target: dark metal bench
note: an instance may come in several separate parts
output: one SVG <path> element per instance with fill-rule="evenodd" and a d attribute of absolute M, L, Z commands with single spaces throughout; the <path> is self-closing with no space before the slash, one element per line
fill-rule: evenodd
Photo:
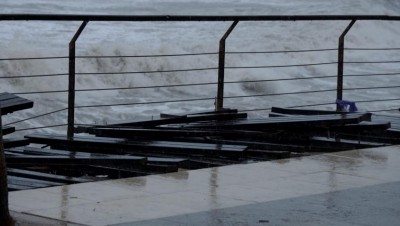
<path fill-rule="evenodd" d="M 38 156 L 73 156 L 74 158 L 79 157 L 84 157 L 88 158 L 93 157 L 108 157 L 110 158 L 115 157 L 117 158 L 125 157 L 129 159 L 130 157 L 143 158 L 143 156 L 138 156 L 114 155 L 94 153 L 77 151 L 73 151 L 54 149 L 45 149 L 33 147 L 18 147 L 20 148 L 7 149 L 5 153 L 21 155 Z M 177 165 L 179 167 L 186 165 L 188 160 L 183 158 L 170 158 L 150 157 L 146 156 L 147 160 L 146 163 L 149 164 Z M 113 160 L 118 163 L 118 159 Z M 6 156 L 7 161 L 8 156 Z"/>
<path fill-rule="evenodd" d="M 1 111 L 0 117 L 7 114 L 12 113 L 12 112 L 26 109 L 34 107 L 33 106 L 33 101 L 31 101 L 13 94 L 7 93 L 0 93 L 0 113 Z M 0 129 L 2 130 L 2 134 L 5 135 L 15 132 L 15 127 L 7 126 L 3 126 L 0 122 Z"/>
<path fill-rule="evenodd" d="M 162 115 L 159 117 L 153 117 L 150 119 L 137 119 L 118 121 L 113 121 L 109 122 L 105 125 L 82 126 L 78 126 L 75 130 L 76 133 L 85 133 L 91 130 L 90 128 L 106 128 L 141 127 L 151 128 L 163 125 L 176 124 L 197 122 L 206 121 L 221 121 L 239 119 L 247 118 L 247 114 L 245 113 L 227 112 L 229 113 L 211 113 L 203 114 L 199 113 L 192 115 L 170 115 L 167 117 Z"/>
<path fill-rule="evenodd" d="M 9 126 L 2 126 L 2 133 L 3 135 L 7 135 L 12 133 L 15 132 L 15 127 Z"/>
<path fill-rule="evenodd" d="M 353 113 L 355 114 L 337 115 L 300 116 L 282 117 L 277 117 L 261 119 L 257 119 L 239 120 L 222 122 L 212 123 L 195 123 L 189 124 L 184 127 L 191 128 L 207 128 L 220 129 L 251 130 L 260 131 L 267 130 L 271 130 L 293 128 L 306 128 L 312 126 L 323 126 L 325 127 L 338 125 L 354 124 L 358 123 L 362 121 L 371 121 L 371 113 Z"/>
<path fill-rule="evenodd" d="M 11 138 L 9 139 L 5 139 L 3 140 L 3 144 L 5 149 L 10 148 L 16 147 L 25 146 L 30 144 L 29 139 L 23 138 Z"/>
<path fill-rule="evenodd" d="M 65 136 L 57 135 L 34 134 L 25 136 L 27 138 L 32 142 L 45 144 L 56 147 L 59 146 L 65 146 L 71 149 L 82 149 L 82 148 L 96 152 L 107 151 L 105 152 L 118 154 L 118 150 L 122 150 L 122 153 L 129 153 L 129 150 L 142 151 L 146 153 L 156 153 L 160 152 L 165 153 L 173 153 L 178 155 L 189 156 L 194 154 L 198 154 L 207 156 L 222 155 L 233 157 L 241 157 L 245 154 L 246 146 L 240 145 L 221 145 L 202 143 L 202 144 L 186 142 L 160 141 L 139 141 L 117 138 L 111 138 L 76 136 L 70 140 Z"/>
<path fill-rule="evenodd" d="M 1 151 L 3 151 L 3 147 L 6 148 L 12 147 L 29 144 L 26 139 L 11 139 L 3 140 L 2 135 L 13 133 L 15 131 L 15 127 L 3 126 L 1 116 L 17 111 L 34 107 L 33 106 L 33 101 L 28 100 L 9 93 L 0 93 L 0 128 L 1 132 L 0 139 Z M 53 186 L 59 185 L 63 185 L 62 183 L 50 182 L 13 176 L 9 175 L 7 178 L 7 186 L 10 191 L 17 190 L 35 188 Z M 0 164 L 4 167 L 3 164 L 5 164 L 4 157 L 4 153 L 0 153 L 2 155 Z M 4 171 L 1 176 L 2 178 L 6 176 Z"/>
<path fill-rule="evenodd" d="M 144 166 L 147 160 L 145 157 L 127 156 L 57 156 L 47 155 L 43 156 L 27 155 L 22 156 L 8 156 L 6 159 L 7 164 L 14 165 L 43 165 L 47 166 L 52 165 L 71 165 L 102 164 L 112 164 L 116 162 L 119 164 L 129 164 L 130 167 L 135 167 Z"/>
<path fill-rule="evenodd" d="M 28 100 L 24 98 L 19 97 L 16 95 L 8 93 L 0 93 L 0 101 L 1 115 L 4 115 L 17 111 L 32 108 L 33 106 L 33 101 Z"/>
<path fill-rule="evenodd" d="M 342 114 L 349 114 L 349 112 L 334 111 L 322 110 L 318 110 L 302 109 L 286 108 L 272 107 L 271 110 L 271 112 L 280 114 L 295 115 L 323 115 Z"/>

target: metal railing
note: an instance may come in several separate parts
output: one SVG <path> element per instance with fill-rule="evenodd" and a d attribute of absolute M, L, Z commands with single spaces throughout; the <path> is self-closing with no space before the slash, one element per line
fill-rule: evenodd
<path fill-rule="evenodd" d="M 382 51 L 393 50 L 400 50 L 400 48 L 344 48 L 344 38 L 356 21 L 375 20 L 400 21 L 400 16 L 358 15 L 334 15 L 328 16 L 324 15 L 304 16 L 293 15 L 259 16 L 171 16 L 167 15 L 153 16 L 140 16 L 80 15 L 47 15 L 1 14 L 0 21 L 19 21 L 23 20 L 34 21 L 82 21 L 81 25 L 69 43 L 69 56 L 56 56 L 35 58 L 31 57 L 23 58 L 4 58 L 0 61 L 35 60 L 69 59 L 69 69 L 68 73 L 33 75 L 7 76 L 0 77 L 0 79 L 14 78 L 30 78 L 56 76 L 69 76 L 68 90 L 55 90 L 24 92 L 14 93 L 19 94 L 68 93 L 68 107 L 41 114 L 25 119 L 13 122 L 8 125 L 68 110 L 68 119 L 67 124 L 52 125 L 47 127 L 63 126 L 68 125 L 67 134 L 69 138 L 73 138 L 75 118 L 75 109 L 112 106 L 154 104 L 210 100 L 215 100 L 215 109 L 220 110 L 224 108 L 224 99 L 228 99 L 303 94 L 327 92 L 336 92 L 336 98 L 341 101 L 343 97 L 343 91 L 350 90 L 375 89 L 391 89 L 400 87 L 396 85 L 390 86 L 343 88 L 343 77 L 366 76 L 395 76 L 400 75 L 400 71 L 396 72 L 374 74 L 344 75 L 343 70 L 344 64 L 357 64 L 400 63 L 400 61 L 372 61 L 366 62 L 354 61 L 344 62 L 344 50 L 361 51 L 369 51 L 378 50 Z M 221 21 L 234 22 L 219 41 L 219 52 L 153 55 L 131 56 L 75 56 L 75 43 L 90 21 L 129 21 L 133 22 L 164 21 L 206 21 L 210 22 Z M 233 52 L 225 52 L 225 41 L 240 21 L 351 21 L 340 36 L 337 48 L 298 50 Z M 75 68 L 75 60 L 87 58 L 140 57 L 162 57 L 195 56 L 201 55 L 218 55 L 218 67 L 193 68 L 147 71 L 108 72 L 76 73 Z M 217 85 L 217 97 L 208 97 L 163 101 L 140 102 L 113 104 L 86 105 L 76 106 L 75 101 L 75 93 L 80 92 L 137 89 L 149 89 L 171 87 L 198 86 L 206 86 L 209 85 Z M 75 89 L 75 75 L 97 75 L 140 74 L 163 73 L 176 73 L 215 70 L 218 74 L 218 82 L 161 85 L 155 86 L 103 88 L 85 89 Z M 338 79 L 336 89 L 311 90 L 296 92 L 231 96 L 224 96 L 224 86 L 228 84 L 258 82 L 270 82 L 314 79 L 334 78 Z M 338 51 L 338 62 L 321 62 L 301 64 L 244 66 L 225 66 L 225 54 L 262 54 L 285 53 L 318 52 L 324 51 Z M 224 78 L 225 70 L 246 69 L 258 69 L 321 66 L 321 65 L 337 65 L 337 75 L 299 78 L 270 79 L 246 81 L 232 81 L 226 82 Z M 331 102 L 304 105 L 292 107 L 322 106 L 335 103 Z M 253 111 L 268 110 L 268 107 L 263 109 L 248 109 L 243 111 Z M 389 101 L 387 99 L 374 101 Z M 392 98 L 391 101 L 400 99 Z M 336 110 L 340 110 L 339 105 Z M 45 128 L 45 126 L 36 128 Z"/>

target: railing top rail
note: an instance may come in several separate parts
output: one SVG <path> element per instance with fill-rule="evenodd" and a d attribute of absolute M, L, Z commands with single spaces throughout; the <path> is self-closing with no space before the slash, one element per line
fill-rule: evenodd
<path fill-rule="evenodd" d="M 134 22 L 157 21 L 237 21 L 235 20 L 244 21 L 305 21 L 322 20 L 326 21 L 339 20 L 387 20 L 398 21 L 400 20 L 400 16 L 380 15 L 85 15 L 63 14 L 0 14 L 0 20 L 4 21 L 7 20 L 22 20 L 45 21 L 130 21 Z"/>

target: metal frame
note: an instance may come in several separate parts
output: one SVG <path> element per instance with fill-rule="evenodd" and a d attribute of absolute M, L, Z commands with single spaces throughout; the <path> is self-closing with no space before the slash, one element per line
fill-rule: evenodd
<path fill-rule="evenodd" d="M 239 21 L 235 20 L 233 23 L 228 29 L 224 35 L 220 40 L 219 47 L 219 57 L 218 78 L 218 84 L 217 97 L 215 109 L 217 111 L 223 110 L 224 89 L 224 81 L 225 61 L 225 44 L 226 40 L 238 23 Z"/>
<path fill-rule="evenodd" d="M 75 43 L 84 28 L 89 21 L 128 21 L 135 22 L 180 21 L 184 22 L 199 21 L 212 21 L 216 22 L 233 21 L 233 23 L 220 41 L 218 78 L 218 90 L 216 102 L 216 110 L 223 109 L 224 72 L 225 52 L 225 41 L 239 21 L 334 21 L 351 20 L 351 22 L 339 38 L 338 57 L 337 99 L 342 99 L 343 79 L 344 38 L 356 20 L 371 20 L 400 21 L 400 16 L 376 15 L 254 15 L 250 16 L 246 15 L 241 16 L 233 15 L 226 15 L 222 16 L 212 15 L 207 16 L 193 15 L 195 16 L 187 15 L 79 15 L 33 14 L 0 14 L 0 21 L 84 21 L 70 42 L 69 69 L 69 83 L 68 106 L 68 129 L 67 134 L 70 139 L 73 137 L 74 129 L 75 84 Z"/>
<path fill-rule="evenodd" d="M 400 20 L 400 16 L 376 15 L 267 15 L 254 15 L 250 16 L 246 15 L 241 16 L 233 15 L 226 15 L 222 16 L 214 15 L 205 16 L 195 15 L 76 15 L 44 14 L 0 14 L 0 20 L 11 20 L 15 21 L 20 20 L 65 21 L 148 21 L 221 21 L 297 21 L 304 21 L 321 20 L 325 21 L 334 20 L 393 20 L 398 21 Z"/>
<path fill-rule="evenodd" d="M 347 34 L 354 24 L 355 24 L 356 20 L 352 20 L 350 23 L 343 32 L 339 38 L 338 47 L 338 65 L 337 84 L 337 100 L 342 100 L 343 94 L 343 77 L 344 57 L 344 42 L 346 34 Z M 339 104 L 337 104 L 336 109 L 338 111 L 342 111 L 342 110 Z"/>
<path fill-rule="evenodd" d="M 71 40 L 69 44 L 69 79 L 68 100 L 68 121 L 67 136 L 70 140 L 71 139 L 73 138 L 74 130 L 74 125 L 75 103 L 75 48 L 75 44 L 80 35 L 86 26 L 88 22 L 89 21 L 84 21 L 80 26 L 79 28 Z"/>

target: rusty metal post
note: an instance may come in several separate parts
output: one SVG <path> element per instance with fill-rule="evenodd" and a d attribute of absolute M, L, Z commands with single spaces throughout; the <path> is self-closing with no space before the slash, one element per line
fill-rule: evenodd
<path fill-rule="evenodd" d="M 220 41 L 219 50 L 219 56 L 218 77 L 218 82 L 217 99 L 215 105 L 215 110 L 218 111 L 223 109 L 224 89 L 224 80 L 225 60 L 225 42 L 228 37 L 233 30 L 235 28 L 239 21 L 235 20 L 231 26 L 229 28 L 221 39 Z"/>
<path fill-rule="evenodd" d="M 74 124 L 75 102 L 75 44 L 80 35 L 84 29 L 88 22 L 89 21 L 84 21 L 79 28 L 71 40 L 69 44 L 69 78 L 68 99 L 68 124 L 67 135 L 68 139 L 72 139 L 74 134 Z"/>
<path fill-rule="evenodd" d="M 344 39 L 349 30 L 350 30 L 356 21 L 357 20 L 352 20 L 350 23 L 343 32 L 339 38 L 338 51 L 338 66 L 337 85 L 337 100 L 342 100 L 343 94 L 343 76 L 344 56 Z M 341 108 L 339 104 L 337 104 L 336 109 L 337 111 L 341 111 Z"/>

